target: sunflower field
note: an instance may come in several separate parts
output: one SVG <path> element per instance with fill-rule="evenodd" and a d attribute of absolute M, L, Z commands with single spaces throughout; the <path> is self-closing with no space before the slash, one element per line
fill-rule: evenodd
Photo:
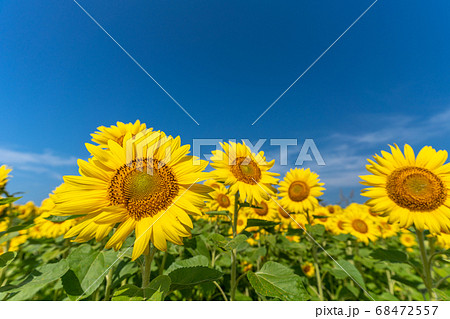
<path fill-rule="evenodd" d="M 253 153 L 245 143 L 222 143 L 220 150 L 214 150 L 209 162 L 189 155 L 190 145 L 181 145 L 181 140 L 137 122 L 99 128 L 92 136 L 92 144 L 85 144 L 91 156 L 87 161 L 78 159 L 79 175 L 69 176 L 38 206 L 31 202 L 18 206 L 18 194 L 8 193 L 8 182 L 13 176 L 12 168 L 0 166 L 0 300 L 110 300 L 114 301 L 163 300 L 224 300 L 228 301 L 289 300 L 376 300 L 381 301 L 450 300 L 450 165 L 447 152 L 425 146 L 416 155 L 409 145 L 400 148 L 396 145 L 367 161 L 367 175 L 361 177 L 362 193 L 367 199 L 366 204 L 327 205 L 319 198 L 326 189 L 318 174 L 303 168 L 289 169 L 283 177 L 271 171 L 274 160 L 266 159 L 263 152 Z"/>

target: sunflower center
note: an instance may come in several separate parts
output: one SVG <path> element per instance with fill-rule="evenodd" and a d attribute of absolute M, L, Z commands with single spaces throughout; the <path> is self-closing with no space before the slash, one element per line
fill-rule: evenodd
<path fill-rule="evenodd" d="M 111 180 L 108 190 L 108 197 L 112 205 L 124 205 L 126 208 L 130 217 L 136 220 L 156 215 L 157 213 L 170 207 L 179 191 L 179 186 L 175 177 L 170 168 L 166 165 L 161 166 L 157 160 L 138 159 L 119 168 L 114 176 Z"/>
<path fill-rule="evenodd" d="M 344 222 L 341 220 L 339 220 L 337 224 L 337 225 L 340 230 L 344 230 L 344 226 L 343 228 Z"/>
<path fill-rule="evenodd" d="M 301 181 L 294 181 L 289 187 L 288 193 L 289 197 L 292 201 L 299 202 L 304 200 L 308 197 L 310 193 L 310 189 L 308 185 L 305 182 Z"/>
<path fill-rule="evenodd" d="M 327 208 L 330 214 L 334 214 L 335 212 L 335 208 L 332 206 L 328 206 Z"/>
<path fill-rule="evenodd" d="M 228 208 L 229 207 L 231 203 L 230 200 L 227 195 L 223 194 L 219 194 L 216 199 L 219 205 L 220 206 L 224 208 Z"/>
<path fill-rule="evenodd" d="M 244 225 L 244 221 L 242 219 L 238 219 L 237 224 L 239 226 L 243 226 Z"/>
<path fill-rule="evenodd" d="M 447 197 L 447 190 L 442 180 L 436 175 L 427 169 L 418 167 L 406 167 L 395 170 L 388 176 L 386 186 L 388 197 L 399 206 L 410 210 L 411 211 L 418 211 L 427 212 L 432 211 L 443 205 Z"/>
<path fill-rule="evenodd" d="M 230 169 L 233 174 L 238 180 L 248 184 L 255 185 L 261 178 L 261 171 L 256 162 L 246 157 L 237 157 L 234 165 L 232 165 Z"/>
<path fill-rule="evenodd" d="M 262 216 L 266 216 L 268 214 L 269 210 L 267 203 L 263 202 L 261 202 L 257 205 L 262 208 L 254 208 L 254 211 L 257 215 Z"/>
<path fill-rule="evenodd" d="M 278 211 L 280 215 L 281 216 L 286 219 L 289 219 L 290 217 L 288 213 L 281 207 L 280 208 L 279 206 Z"/>
<path fill-rule="evenodd" d="M 355 230 L 360 233 L 362 233 L 364 234 L 368 232 L 368 227 L 366 223 L 363 220 L 359 219 L 355 219 L 354 221 L 353 219 L 352 225 Z"/>
<path fill-rule="evenodd" d="M 306 273 L 310 271 L 311 268 L 310 265 L 307 265 L 303 267 L 303 271 Z"/>

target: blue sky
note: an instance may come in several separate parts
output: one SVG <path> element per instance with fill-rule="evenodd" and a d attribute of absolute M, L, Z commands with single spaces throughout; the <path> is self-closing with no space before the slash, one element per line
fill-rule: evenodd
<path fill-rule="evenodd" d="M 260 138 L 298 138 L 301 145 L 306 137 L 314 140 L 327 165 L 321 168 L 312 163 L 305 163 L 320 174 L 327 188 L 324 198 L 329 204 L 339 201 L 340 190 L 347 195 L 354 191 L 354 200 L 361 201 L 358 174 L 363 174 L 366 158 L 393 143 L 409 143 L 417 150 L 425 144 L 440 149 L 450 149 L 449 131 L 450 111 L 450 34 L 450 1 L 395 1 L 379 0 L 363 18 L 357 23 L 252 127 L 253 122 L 373 1 L 358 0 L 298 1 L 84 1 L 79 2 L 201 125 L 197 126 L 73 1 L 43 1 L 1 1 L 0 9 L 0 162 L 15 168 L 8 190 L 25 192 L 22 202 L 32 200 L 38 203 L 62 181 L 62 175 L 77 173 L 76 159 L 89 157 L 84 145 L 98 126 L 140 120 L 171 135 L 180 135 L 184 143 L 191 143 L 194 138 L 248 139 L 255 142 Z M 262 147 L 269 156 L 278 157 L 277 148 L 266 144 Z M 289 150 L 289 162 L 292 167 L 301 146 Z M 283 173 L 287 168 L 276 165 L 275 170 Z"/>

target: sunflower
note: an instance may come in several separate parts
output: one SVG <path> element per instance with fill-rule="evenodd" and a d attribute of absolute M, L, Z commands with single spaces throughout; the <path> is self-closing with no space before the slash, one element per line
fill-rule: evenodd
<path fill-rule="evenodd" d="M 77 224 L 80 218 L 75 218 L 67 220 L 60 222 L 53 222 L 45 218 L 51 217 L 51 211 L 55 209 L 55 204 L 51 198 L 46 198 L 48 199 L 44 199 L 39 210 L 40 215 L 34 219 L 35 226 L 29 229 L 29 236 L 33 238 L 56 238 L 68 232 L 70 228 L 71 228 Z"/>
<path fill-rule="evenodd" d="M 68 232 L 65 237 L 78 236 L 76 241 L 87 241 L 95 235 L 101 237 L 98 233 L 98 225 L 112 227 L 119 224 L 114 234 L 106 244 L 106 248 L 119 249 L 127 237 L 134 229 L 136 238 L 133 246 L 132 261 L 148 251 L 150 240 L 158 250 L 165 251 L 167 248 L 167 240 L 176 244 L 183 245 L 183 237 L 188 237 L 193 226 L 192 221 L 188 214 L 202 215 L 200 208 L 204 203 L 211 188 L 195 183 L 206 179 L 206 174 L 202 172 L 209 163 L 197 159 L 194 166 L 194 157 L 187 155 L 190 145 L 181 146 L 179 137 L 173 138 L 161 132 L 147 131 L 140 133 L 135 143 L 127 143 L 133 136 L 128 131 L 121 145 L 111 139 L 108 143 L 108 149 L 87 144 L 87 149 L 94 156 L 88 161 L 78 160 L 81 176 L 64 176 L 66 187 L 55 194 L 55 212 L 62 215 L 85 215 L 82 221 Z"/>
<path fill-rule="evenodd" d="M 98 144 L 101 148 L 108 148 L 108 141 L 112 140 L 121 145 L 126 134 L 130 132 L 132 136 L 136 136 L 139 133 L 146 130 L 146 124 L 144 123 L 141 124 L 139 120 L 134 123 L 129 123 L 125 124 L 121 122 L 117 122 L 117 126 L 113 126 L 107 127 L 103 126 L 97 127 L 98 131 L 92 134 L 91 134 L 93 142 Z M 151 130 L 151 128 L 147 130 Z"/>
<path fill-rule="evenodd" d="M 450 235 L 449 233 L 441 232 L 440 234 L 436 235 L 436 242 L 438 246 L 442 248 L 447 250 L 450 249 Z"/>
<path fill-rule="evenodd" d="M 288 209 L 288 211 L 295 213 L 303 213 L 307 211 L 312 211 L 319 205 L 317 198 L 324 193 L 320 192 L 326 188 L 321 187 L 325 184 L 320 182 L 319 177 L 316 173 L 310 171 L 310 169 L 301 169 L 295 168 L 286 173 L 284 180 L 279 183 L 280 187 L 279 188 L 280 204 Z"/>
<path fill-rule="evenodd" d="M 379 217 L 377 219 L 378 225 L 380 232 L 382 238 L 387 238 L 392 237 L 397 235 L 397 234 L 400 230 L 398 223 L 393 224 L 389 223 L 387 218 Z"/>
<path fill-rule="evenodd" d="M 278 216 L 278 205 L 271 199 L 267 200 L 263 200 L 259 202 L 254 205 L 256 207 L 251 207 L 248 209 L 248 213 L 247 217 L 253 219 L 260 219 L 272 221 L 272 220 L 276 220 Z"/>
<path fill-rule="evenodd" d="M 346 216 L 344 213 L 340 213 L 333 216 L 334 217 L 329 218 L 329 223 L 327 224 L 328 228 L 333 234 L 337 235 L 346 233 L 344 226 L 347 221 Z"/>
<path fill-rule="evenodd" d="M 278 212 L 277 218 L 281 223 L 279 227 L 280 229 L 280 231 L 286 231 L 293 223 L 293 219 L 292 221 L 291 215 L 287 209 L 280 205 L 276 205 L 278 206 L 277 212 Z M 292 216 L 294 217 L 293 213 Z M 298 215 L 303 215 L 301 214 L 300 214 Z"/>
<path fill-rule="evenodd" d="M 38 209 L 32 201 L 28 201 L 25 205 L 16 206 L 16 207 L 18 214 L 18 218 L 25 220 L 29 218 L 33 217 L 37 215 Z"/>
<path fill-rule="evenodd" d="M 213 179 L 209 179 L 207 180 L 203 183 L 203 184 L 210 187 L 214 189 L 217 189 L 221 187 L 219 186 L 223 186 L 223 183 L 217 182 L 217 181 Z"/>
<path fill-rule="evenodd" d="M 333 217 L 331 217 L 329 211 L 326 207 L 320 206 L 314 210 L 311 214 L 313 218 L 311 221 L 312 225 L 322 224 L 328 231 L 329 227 L 330 221 Z"/>
<path fill-rule="evenodd" d="M 313 277 L 315 273 L 315 269 L 313 264 L 310 262 L 305 262 L 301 267 L 302 270 L 304 274 L 308 277 Z"/>
<path fill-rule="evenodd" d="M 8 181 L 9 173 L 13 170 L 9 168 L 5 165 L 1 165 L 3 166 L 0 166 L 0 190 L 3 189 Z"/>
<path fill-rule="evenodd" d="M 334 215 L 341 214 L 343 211 L 342 207 L 338 205 L 330 205 L 326 206 L 326 208 L 328 211 L 329 215 Z"/>
<path fill-rule="evenodd" d="M 371 217 L 367 214 L 361 214 L 361 211 L 355 206 L 351 207 L 347 207 L 344 212 L 346 220 L 342 226 L 343 226 L 345 232 L 351 234 L 356 237 L 359 242 L 363 242 L 367 245 L 371 241 L 376 241 L 379 234 L 380 236 L 379 229 Z"/>
<path fill-rule="evenodd" d="M 274 164 L 275 161 L 267 162 L 262 151 L 257 154 L 252 153 L 249 147 L 244 143 L 231 143 L 220 143 L 224 151 L 218 150 L 213 151 L 212 161 L 211 166 L 216 170 L 210 173 L 215 174 L 215 179 L 229 185 L 230 194 L 235 194 L 239 191 L 239 197 L 242 202 L 246 200 L 250 203 L 254 204 L 263 200 L 269 200 L 270 196 L 274 194 L 275 191 L 271 185 L 276 184 L 278 180 L 273 176 L 278 176 L 279 174 L 268 171 Z"/>
<path fill-rule="evenodd" d="M 401 244 L 406 247 L 408 248 L 412 248 L 413 246 L 417 246 L 416 238 L 412 233 L 408 232 L 405 232 L 401 234 L 399 239 Z M 411 249 L 407 251 L 412 251 L 412 249 Z"/>
<path fill-rule="evenodd" d="M 374 155 L 375 161 L 369 160 L 370 165 L 365 166 L 372 175 L 361 176 L 364 185 L 373 187 L 362 190 L 362 195 L 370 198 L 367 203 L 375 213 L 382 213 L 388 217 L 390 223 L 399 222 L 401 227 L 408 228 L 413 224 L 420 232 L 427 228 L 433 233 L 440 233 L 441 229 L 449 232 L 450 224 L 450 201 L 449 197 L 450 169 L 450 164 L 444 164 L 448 156 L 447 151 L 437 151 L 426 145 L 415 158 L 413 149 L 407 143 L 404 147 L 404 155 L 397 145 L 391 147 L 391 153 L 382 151 L 382 156 Z"/>
<path fill-rule="evenodd" d="M 210 192 L 211 200 L 207 200 L 207 206 L 210 211 L 222 211 L 226 210 L 233 213 L 235 201 L 235 197 L 229 194 L 228 189 L 222 184 L 218 182 L 215 188 L 214 186 L 214 191 Z M 207 185 L 211 187 L 211 185 Z"/>

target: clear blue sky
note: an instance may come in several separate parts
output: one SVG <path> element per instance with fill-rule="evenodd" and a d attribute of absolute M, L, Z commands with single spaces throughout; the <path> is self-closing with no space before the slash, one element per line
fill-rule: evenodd
<path fill-rule="evenodd" d="M 38 203 L 61 181 L 63 175 L 77 173 L 76 159 L 89 157 L 84 145 L 98 126 L 140 120 L 155 128 L 182 137 L 183 143 L 192 143 L 193 138 L 245 138 L 255 141 L 260 138 L 313 138 L 327 165 L 323 167 L 309 165 L 320 174 L 328 189 L 323 197 L 328 203 L 338 202 L 340 189 L 347 195 L 354 189 L 356 201 L 362 201 L 357 175 L 363 173 L 366 158 L 386 147 L 388 143 L 409 143 L 416 149 L 428 144 L 440 149 L 450 149 L 450 59 L 450 1 L 397 1 L 379 0 L 282 99 L 255 124 L 251 124 L 370 4 L 371 0 L 285 1 L 104 1 L 78 1 L 199 123 L 199 127 L 140 69 L 120 49 L 72 0 L 44 1 L 0 1 L 0 161 L 15 168 L 9 190 L 26 192 L 22 201 L 32 200 Z M 300 147 L 290 149 L 290 164 L 295 160 Z M 269 155 L 276 154 L 277 147 L 269 147 L 268 142 L 263 148 Z M 288 168 L 276 166 L 281 173 Z"/>

